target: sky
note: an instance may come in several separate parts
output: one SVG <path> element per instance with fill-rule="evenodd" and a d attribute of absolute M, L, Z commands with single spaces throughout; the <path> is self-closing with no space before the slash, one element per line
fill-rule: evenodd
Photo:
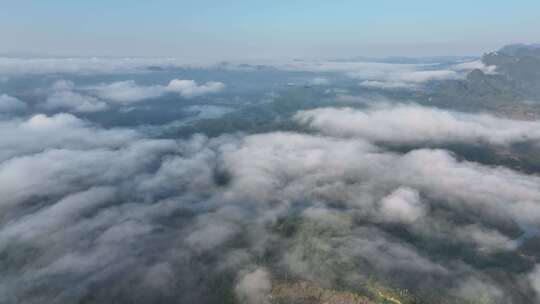
<path fill-rule="evenodd" d="M 212 0 L 182 1 L 162 0 L 95 0 L 91 1 L 55 0 L 0 0 L 0 54 L 27 54 L 69 56 L 146 56 L 193 57 L 222 59 L 263 58 L 308 58 L 362 56 L 410 56 L 477 55 L 509 43 L 523 42 L 527 43 L 538 42 L 540 23 L 540 1 L 534 0 L 478 0 L 474 1 L 392 0 L 367 1 L 349 0 L 328 1 L 318 0 L 249 0 L 224 1 Z"/>

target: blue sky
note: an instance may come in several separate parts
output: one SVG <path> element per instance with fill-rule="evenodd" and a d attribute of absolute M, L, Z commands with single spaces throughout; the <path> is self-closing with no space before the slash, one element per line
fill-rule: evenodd
<path fill-rule="evenodd" d="M 409 56 L 442 55 L 471 55 L 491 50 L 507 43 L 520 42 L 540 42 L 540 0 L 493 1 L 481 0 L 439 0 L 380 0 L 376 1 L 344 0 L 325 1 L 317 0 L 279 0 L 223 1 L 211 0 L 178 1 L 166 0 L 87 0 L 0 0 L 0 53 L 18 52 L 61 55 L 166 56 L 213 58 L 328 57 L 353 56 L 357 55 L 374 56 L 400 55 Z"/>

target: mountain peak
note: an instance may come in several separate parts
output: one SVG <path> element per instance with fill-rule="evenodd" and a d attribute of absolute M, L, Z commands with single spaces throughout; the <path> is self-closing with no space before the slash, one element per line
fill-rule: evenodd
<path fill-rule="evenodd" d="M 498 52 L 505 55 L 511 56 L 526 57 L 526 56 L 533 57 L 539 57 L 540 59 L 540 44 L 511 44 L 505 46 L 501 48 Z"/>

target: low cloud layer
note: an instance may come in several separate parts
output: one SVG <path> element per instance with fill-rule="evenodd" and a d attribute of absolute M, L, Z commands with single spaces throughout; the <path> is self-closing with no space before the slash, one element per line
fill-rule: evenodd
<path fill-rule="evenodd" d="M 220 82 L 208 82 L 199 86 L 195 81 L 191 80 L 185 80 L 173 79 L 168 85 L 165 89 L 166 91 L 178 93 L 186 98 L 190 98 L 202 95 L 217 93 L 221 91 L 225 88 L 224 84 Z"/>
<path fill-rule="evenodd" d="M 106 74 L 141 73 L 147 73 L 150 68 L 175 68 L 198 67 L 207 67 L 212 65 L 212 63 L 206 62 L 200 62 L 179 58 L 86 58 L 82 57 L 72 58 L 20 58 L 0 57 L 0 75 L 10 75 L 14 76 L 29 75 L 54 74 L 68 74 L 83 75 Z"/>
<path fill-rule="evenodd" d="M 413 89 L 420 88 L 420 85 L 432 81 L 454 79 L 462 79 L 464 75 L 452 70 L 412 70 L 405 69 L 401 70 L 397 69 L 390 72 L 382 71 L 358 71 L 349 73 L 350 77 L 361 80 L 360 86 L 385 89 L 391 89 L 404 88 Z"/>
<path fill-rule="evenodd" d="M 158 85 L 150 86 L 140 86 L 131 80 L 128 81 L 123 81 L 99 85 L 89 89 L 101 98 L 116 102 L 125 103 L 136 102 L 147 99 L 159 97 L 163 95 L 164 91 L 163 87 Z"/>
<path fill-rule="evenodd" d="M 38 114 L 26 119 L 20 118 L 16 118 L 0 122 L 0 162 L 13 157 L 42 152 L 49 149 L 64 149 L 85 150 L 98 147 L 118 147 L 139 137 L 134 131 L 124 129 L 114 130 L 106 130 L 94 127 L 89 123 L 70 114 L 64 113 L 61 113 L 50 116 L 43 114 Z"/>
<path fill-rule="evenodd" d="M 69 81 L 62 80 L 54 83 L 52 89 L 52 93 L 49 95 L 44 103 L 40 104 L 40 107 L 47 110 L 61 110 L 79 113 L 90 112 L 97 112 L 107 110 L 109 106 L 106 102 L 95 97 L 81 94 L 74 91 L 75 87 L 74 83 Z"/>
<path fill-rule="evenodd" d="M 269 303 L 269 298 L 271 290 L 271 285 L 270 276 L 266 270 L 262 269 L 258 269 L 254 271 L 249 273 L 248 273 L 243 276 L 235 287 L 235 291 L 241 302 L 241 303 L 252 304 L 260 304 Z"/>
<path fill-rule="evenodd" d="M 225 89 L 225 85 L 220 82 L 208 82 L 200 85 L 196 82 L 192 80 L 186 80 L 172 79 L 167 86 L 158 85 L 146 86 L 137 85 L 134 81 L 122 81 L 104 85 L 100 85 L 89 88 L 89 90 L 104 99 L 121 103 L 129 103 L 136 102 L 147 99 L 156 98 L 169 93 L 176 93 L 185 98 L 191 98 L 209 94 L 217 93 Z"/>
<path fill-rule="evenodd" d="M 361 110 L 349 108 L 324 108 L 306 111 L 296 114 L 295 119 L 299 122 L 307 125 L 313 129 L 328 135 L 344 137 L 359 137 L 371 141 L 404 144 L 439 143 L 463 142 L 473 144 L 485 143 L 498 145 L 502 145 L 519 142 L 532 141 L 536 142 L 540 141 L 540 122 L 534 121 L 520 121 L 501 118 L 486 114 L 468 114 L 417 105 L 403 105 L 392 105 L 374 106 Z"/>
<path fill-rule="evenodd" d="M 316 73 L 338 73 L 357 80 L 360 87 L 389 90 L 400 89 L 414 90 L 421 89 L 426 83 L 452 79 L 465 79 L 466 74 L 475 69 L 479 69 L 488 74 L 496 74 L 496 66 L 487 66 L 479 60 L 463 62 L 449 65 L 425 64 L 405 64 L 373 62 L 312 60 L 314 61 L 267 61 L 265 66 L 276 68 L 285 71 L 298 71 Z M 76 75 L 116 74 L 137 73 L 148 73 L 153 70 L 162 70 L 182 68 L 223 68 L 234 69 L 247 64 L 239 62 L 227 65 L 220 65 L 214 62 L 200 62 L 179 58 L 36 58 L 0 58 L 0 75 L 5 77 L 11 76 L 57 74 Z M 104 94 L 114 100 L 126 102 L 151 96 L 156 96 L 161 88 L 150 86 L 142 87 L 128 81 L 100 86 Z M 182 95 L 187 98 L 202 94 L 206 91 L 219 90 L 219 83 L 212 82 L 200 85 L 180 82 L 175 85 Z M 326 77 L 316 77 L 311 84 L 316 85 L 329 85 Z M 119 93 L 114 89 L 123 89 L 125 93 Z M 141 95 L 134 95 L 137 89 Z"/>
<path fill-rule="evenodd" d="M 403 64 L 368 62 L 352 62 L 344 61 L 340 62 L 330 61 L 309 61 L 307 62 L 296 62 L 291 64 L 279 66 L 284 69 L 314 72 L 324 72 L 341 73 L 346 75 L 350 78 L 358 80 L 361 87 L 381 89 L 421 89 L 424 84 L 434 81 L 465 79 L 467 73 L 475 69 L 479 69 L 489 74 L 495 74 L 496 66 L 486 66 L 480 61 L 473 61 L 456 64 L 446 67 L 441 67 L 437 65 L 415 64 Z"/>
<path fill-rule="evenodd" d="M 471 71 L 476 69 L 480 70 L 486 74 L 488 74 L 492 75 L 497 74 L 497 66 L 493 65 L 488 65 L 484 64 L 481 60 L 476 60 L 478 61 L 472 61 L 455 64 L 452 68 L 453 69 L 457 71 Z"/>
<path fill-rule="evenodd" d="M 19 112 L 27 109 L 27 105 L 25 103 L 18 99 L 14 97 L 5 94 L 1 94 L 0 97 L 0 115 L 3 113 Z"/>
<path fill-rule="evenodd" d="M 52 86 L 51 91 L 45 102 L 39 104 L 39 108 L 50 111 L 67 111 L 75 113 L 83 113 L 104 111 L 115 105 L 125 105 L 140 102 L 145 100 L 158 98 L 168 94 L 178 94 L 184 98 L 192 98 L 210 94 L 218 93 L 225 89 L 225 85 L 220 82 L 208 82 L 200 85 L 192 80 L 185 80 L 173 79 L 167 86 L 159 85 L 142 86 L 131 80 L 115 82 L 108 84 L 101 84 L 87 87 L 78 87 L 71 81 L 62 80 L 55 82 Z"/>
<path fill-rule="evenodd" d="M 501 144 L 536 139 L 537 122 L 520 122 L 483 115 L 458 113 L 411 105 L 360 110 L 327 108 L 297 113 L 293 119 L 312 128 L 314 133 L 274 132 L 250 135 L 229 133 L 212 139 L 200 134 L 184 140 L 149 138 L 132 130 L 102 128 L 68 113 L 5 119 L 0 122 L 0 243 L 2 279 L 0 298 L 3 302 L 109 303 L 222 303 L 228 296 L 244 303 L 265 303 L 271 290 L 272 280 L 289 279 L 309 280 L 324 286 L 356 286 L 372 278 L 421 292 L 436 290 L 442 295 L 490 299 L 498 303 L 521 303 L 518 296 L 538 289 L 538 266 L 517 251 L 525 227 L 535 227 L 540 220 L 540 177 L 501 167 L 492 167 L 458 159 L 454 154 L 442 149 L 420 148 L 400 153 L 387 150 L 380 142 L 398 143 L 483 142 Z M 522 266 L 519 271 L 507 270 L 503 278 L 499 271 L 488 271 L 477 260 L 497 261 L 501 255 Z M 217 89 L 215 84 L 197 85 L 191 82 L 176 83 L 170 87 L 190 95 Z M 466 287 L 475 286 L 476 294 Z"/>

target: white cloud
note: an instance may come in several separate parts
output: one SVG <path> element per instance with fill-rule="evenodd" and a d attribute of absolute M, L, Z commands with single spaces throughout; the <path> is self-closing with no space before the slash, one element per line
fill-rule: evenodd
<path fill-rule="evenodd" d="M 385 81 L 381 81 L 365 80 L 360 83 L 360 86 L 364 87 L 382 89 L 418 89 L 419 87 L 417 84 L 404 82 L 398 82 L 390 81 L 392 82 Z"/>
<path fill-rule="evenodd" d="M 492 75 L 497 74 L 497 66 L 493 65 L 489 65 L 489 66 L 485 64 L 480 60 L 475 60 L 477 61 L 472 61 L 460 63 L 453 66 L 452 65 L 452 70 L 469 72 L 473 70 L 478 69 L 485 73 L 486 74 L 488 74 Z"/>
<path fill-rule="evenodd" d="M 0 232 L 0 244 L 5 242 L 11 238 L 16 238 L 20 240 L 30 241 L 41 244 L 40 239 L 44 234 L 51 233 L 67 225 L 71 225 L 75 219 L 81 216 L 87 211 L 98 207 L 114 199 L 114 188 L 108 187 L 99 187 L 71 194 L 63 198 L 53 205 L 42 209 L 37 212 L 24 217 Z"/>
<path fill-rule="evenodd" d="M 517 242 L 502 234 L 496 231 L 488 229 L 475 225 L 470 225 L 466 226 L 458 227 L 455 231 L 457 237 L 464 241 L 473 243 L 477 246 L 479 251 L 485 252 L 502 251 L 506 251 L 515 250 L 517 247 Z"/>
<path fill-rule="evenodd" d="M 353 78 L 363 80 L 372 81 L 391 82 L 414 84 L 419 84 L 435 80 L 458 79 L 464 77 L 453 70 L 417 70 L 414 68 L 400 68 L 402 69 L 371 71 L 362 71 L 350 72 L 348 75 Z"/>
<path fill-rule="evenodd" d="M 271 283 L 269 273 L 265 270 L 260 268 L 252 272 L 246 274 L 242 277 L 238 283 L 235 288 L 236 295 L 240 299 L 241 303 L 250 304 L 260 304 L 269 303 L 269 297 L 271 289 Z"/>
<path fill-rule="evenodd" d="M 0 210 L 4 225 L 0 230 L 0 249 L 7 258 L 0 262 L 7 270 L 2 282 L 13 298 L 27 300 L 37 293 L 41 301 L 78 302 L 90 293 L 100 303 L 113 293 L 131 302 L 163 299 L 188 303 L 207 298 L 208 282 L 238 274 L 238 283 L 229 285 L 245 303 L 264 303 L 271 290 L 272 269 L 290 271 L 296 278 L 328 283 L 343 282 L 355 284 L 374 275 L 444 291 L 449 282 L 462 282 L 464 277 L 478 283 L 489 274 L 458 254 L 432 260 L 427 247 L 422 249 L 379 226 L 381 220 L 403 228 L 420 241 L 437 241 L 450 245 L 460 241 L 472 253 L 482 255 L 515 249 L 516 241 L 492 225 L 502 218 L 507 222 L 536 224 L 540 219 L 540 177 L 511 170 L 462 161 L 445 150 L 419 149 L 404 153 L 390 152 L 372 143 L 382 139 L 403 142 L 389 135 L 390 130 L 407 134 L 405 142 L 442 141 L 442 134 L 467 141 L 471 139 L 457 131 L 462 121 L 489 130 L 476 133 L 489 142 L 511 142 L 524 131 L 501 135 L 498 128 L 514 129 L 522 125 L 489 116 L 458 113 L 414 106 L 396 106 L 397 112 L 387 108 L 371 108 L 364 110 L 322 109 L 299 113 L 297 119 L 307 123 L 318 121 L 318 134 L 275 132 L 251 135 L 225 135 L 210 139 L 200 135 L 186 140 L 152 140 L 130 130 L 100 128 L 70 114 L 42 115 L 0 122 Z M 266 257 L 270 252 L 273 259 L 263 259 L 268 269 L 253 269 L 254 262 Z M 479 219 L 477 223 L 456 223 L 452 218 Z M 285 237 L 280 229 L 292 224 L 292 235 Z M 64 292 L 76 275 L 78 288 Z M 457 284 L 457 293 L 469 296 L 470 291 Z M 538 285 L 536 271 L 529 276 L 531 284 Z M 95 283 L 105 287 L 106 293 L 95 292 Z M 427 116 L 428 123 L 417 126 L 415 122 Z M 506 292 L 501 282 L 493 282 L 495 288 Z M 59 83 L 58 89 L 71 89 L 69 84 Z M 492 288 L 490 282 L 481 286 L 489 293 Z M 405 118 L 406 122 L 393 124 L 388 122 Z M 441 119 L 445 128 L 433 124 Z M 119 282 L 130 281 L 129 288 Z"/>
<path fill-rule="evenodd" d="M 329 79 L 320 77 L 316 77 L 318 78 L 314 78 L 311 82 L 312 85 L 317 85 L 322 86 L 329 85 L 331 83 Z"/>
<path fill-rule="evenodd" d="M 349 73 L 349 76 L 353 78 L 363 80 L 360 84 L 361 86 L 366 87 L 384 89 L 419 89 L 422 84 L 431 81 L 436 81 L 452 79 L 460 79 L 464 78 L 464 75 L 452 70 L 422 70 L 408 69 L 400 69 L 388 71 L 358 71 Z"/>
<path fill-rule="evenodd" d="M 92 87 L 91 90 L 101 98 L 116 102 L 124 103 L 137 102 L 143 100 L 162 96 L 164 93 L 163 87 L 158 85 L 152 86 L 140 86 L 131 80 L 123 81 L 100 85 Z"/>
<path fill-rule="evenodd" d="M 370 62 L 344 62 L 322 61 L 315 61 L 311 62 L 297 62 L 280 67 L 289 70 L 297 70 L 313 72 L 332 72 L 343 73 L 351 78 L 361 80 L 360 84 L 364 87 L 384 89 L 419 89 L 421 85 L 430 81 L 438 81 L 450 79 L 464 79 L 467 71 L 464 66 L 456 66 L 456 68 L 444 69 L 435 69 L 435 65 L 417 64 L 397 64 Z"/>
<path fill-rule="evenodd" d="M 460 75 L 454 71 L 450 70 L 427 70 L 425 71 L 417 71 L 401 73 L 394 76 L 389 77 L 389 79 L 394 80 L 398 80 L 411 83 L 422 83 L 435 80 L 458 79 L 462 78 L 462 75 Z"/>
<path fill-rule="evenodd" d="M 113 185 L 121 180 L 134 175 L 144 169 L 146 165 L 153 162 L 165 152 L 171 152 L 175 147 L 171 141 L 147 141 L 141 140 L 117 149 L 113 146 L 83 150 L 77 150 L 89 144 L 84 142 L 77 145 L 73 142 L 63 145 L 67 147 L 77 146 L 80 148 L 51 148 L 39 153 L 11 158 L 0 163 L 0 191 L 3 197 L 0 207 L 7 206 L 14 206 L 32 197 L 56 196 L 84 190 L 90 187 L 112 183 Z"/>
<path fill-rule="evenodd" d="M 219 220 L 215 221 L 206 222 L 197 230 L 192 233 L 186 238 L 186 242 L 188 243 L 190 247 L 197 251 L 205 251 L 213 249 L 218 246 L 230 239 L 239 231 L 238 227 L 232 224 L 224 222 L 219 222 Z"/>
<path fill-rule="evenodd" d="M 344 204 L 359 209 L 367 216 L 371 216 L 375 210 L 376 202 L 396 189 L 386 189 L 387 185 L 397 185 L 418 190 L 430 199 L 434 197 L 456 202 L 455 207 L 466 205 L 462 208 L 485 208 L 491 212 L 510 215 L 520 222 L 534 222 L 540 215 L 540 190 L 536 186 L 540 181 L 538 177 L 519 173 L 508 169 L 488 167 L 473 163 L 457 161 L 448 151 L 423 149 L 415 150 L 403 155 L 382 152 L 378 153 L 376 148 L 360 140 L 341 140 L 283 133 L 248 136 L 240 147 L 232 149 L 224 155 L 226 168 L 230 168 L 233 180 L 231 188 L 237 196 L 250 201 L 259 202 L 275 199 L 277 193 L 286 200 L 293 200 L 308 196 L 319 198 L 336 197 Z M 336 180 L 348 179 L 363 181 L 360 186 L 353 183 L 350 187 L 344 184 L 335 184 Z M 385 195 L 381 196 L 377 187 L 382 187 Z M 416 207 L 413 198 L 406 203 Z M 416 215 L 421 214 L 420 209 L 414 209 Z M 295 182 L 282 183 L 283 179 Z M 377 198 L 372 196 L 378 192 Z"/>
<path fill-rule="evenodd" d="M 1 94 L 3 95 L 0 95 L 0 113 L 6 113 L 23 111 L 27 109 L 27 105 L 23 102 L 16 98 L 5 94 Z"/>
<path fill-rule="evenodd" d="M 58 80 L 53 83 L 52 88 L 53 90 L 58 91 L 62 91 L 71 90 L 75 89 L 75 84 L 71 81 L 65 80 L 61 79 L 63 80 Z"/>
<path fill-rule="evenodd" d="M 133 80 L 122 81 L 85 87 L 77 88 L 73 82 L 64 80 L 57 81 L 52 85 L 51 92 L 44 103 L 39 104 L 39 107 L 46 110 L 62 110 L 75 113 L 92 112 L 97 112 L 109 109 L 111 105 L 118 104 L 127 104 L 134 103 L 149 99 L 156 98 L 172 93 L 177 93 L 186 98 L 190 98 L 220 92 L 226 87 L 222 82 L 208 82 L 199 86 L 194 80 L 182 80 L 174 79 L 166 86 L 159 85 L 143 86 L 139 85 Z M 1 109 L 1 100 L 0 98 L 0 111 Z"/>
<path fill-rule="evenodd" d="M 13 157 L 32 153 L 36 153 L 47 149 L 62 148 L 87 149 L 95 147 L 117 147 L 133 140 L 139 136 L 133 131 L 122 129 L 117 129 L 105 130 L 94 127 L 89 123 L 70 114 L 62 113 L 51 116 L 42 114 L 38 114 L 26 119 L 14 119 L 6 121 L 0 121 L 0 161 Z"/>
<path fill-rule="evenodd" d="M 169 92 L 175 92 L 180 94 L 186 98 L 190 98 L 203 95 L 215 93 L 222 91 L 225 87 L 224 83 L 218 82 L 208 82 L 204 84 L 198 85 L 195 81 L 191 80 L 185 80 L 173 79 L 168 85 L 165 90 Z"/>
<path fill-rule="evenodd" d="M 322 61 L 308 61 L 296 62 L 279 65 L 277 67 L 287 70 L 301 71 L 318 72 L 330 72 L 353 73 L 361 73 L 358 75 L 363 75 L 371 77 L 376 77 L 388 74 L 397 71 L 413 71 L 422 66 L 423 65 L 407 64 L 396 64 L 372 62 L 350 62 L 326 61 L 320 60 Z"/>
<path fill-rule="evenodd" d="M 530 283 L 537 295 L 538 296 L 540 297 L 540 266 L 538 265 L 536 265 L 534 269 L 528 276 Z"/>
<path fill-rule="evenodd" d="M 217 275 L 214 260 L 221 266 L 242 249 L 241 262 L 233 269 L 241 274 L 234 290 L 239 298 L 247 303 L 265 300 L 271 288 L 270 272 L 265 270 L 250 271 L 252 260 L 270 250 L 280 258 L 279 266 L 301 278 L 332 282 L 333 277 L 357 283 L 371 269 L 379 275 L 401 273 L 414 275 L 423 284 L 437 284 L 434 278 L 443 277 L 444 284 L 454 276 L 475 275 L 475 270 L 456 257 L 446 265 L 441 261 L 434 261 L 413 246 L 375 227 L 361 224 L 376 217 L 409 227 L 422 226 L 421 232 L 411 229 L 418 237 L 434 235 L 446 219 L 439 214 L 429 214 L 429 206 L 446 203 L 447 213 L 475 212 L 482 205 L 491 212 L 482 212 L 482 218 L 489 218 L 495 212 L 506 215 L 517 221 L 526 220 L 525 214 L 540 214 L 533 208 L 523 208 L 519 202 L 540 202 L 539 178 L 508 170 L 459 161 L 443 150 L 418 150 L 404 154 L 387 152 L 362 140 L 277 132 L 268 134 L 226 136 L 210 139 L 200 136 L 185 141 L 149 140 L 136 136 L 119 146 L 96 142 L 87 143 L 64 140 L 51 150 L 49 144 L 35 141 L 37 152 L 24 156 L 16 156 L 0 164 L 0 189 L 3 199 L 1 209 L 11 217 L 8 226 L 0 230 L 0 248 L 30 244 L 40 252 L 39 260 L 28 259 L 23 276 L 8 275 L 5 282 L 20 294 L 26 294 L 27 288 L 54 276 L 56 282 L 67 282 L 74 273 L 83 277 L 77 284 L 90 288 L 94 282 L 112 282 L 111 288 L 117 287 L 115 280 L 127 276 L 148 287 L 148 277 L 159 277 L 161 283 L 151 287 L 159 289 L 177 280 L 202 282 Z M 465 242 L 470 242 L 483 252 L 502 249 L 509 250 L 509 239 L 491 228 L 480 226 L 459 228 L 450 223 L 450 227 Z M 54 135 L 83 128 L 91 141 L 117 130 L 101 130 L 85 124 L 68 114 L 57 117 L 39 116 L 28 123 L 32 129 L 55 130 Z M 307 222 L 299 226 L 292 242 L 270 231 L 277 220 L 298 211 Z M 216 168 L 228 173 L 229 181 L 220 185 L 215 182 Z M 196 298 L 197 292 L 191 286 L 178 291 Z M 24 203 L 36 200 L 42 208 L 31 209 Z M 70 295 L 77 297 L 85 296 L 76 291 Z M 454 235 L 440 233 L 451 240 Z M 235 246 L 221 246 L 231 241 Z"/>
<path fill-rule="evenodd" d="M 54 83 L 52 89 L 53 91 L 51 95 L 47 97 L 47 100 L 43 103 L 39 105 L 41 108 L 49 110 L 66 110 L 72 112 L 97 112 L 107 110 L 109 105 L 95 97 L 91 96 L 83 95 L 73 91 L 75 87 L 73 82 L 61 80 Z"/>
<path fill-rule="evenodd" d="M 14 58 L 0 57 L 0 75 L 59 74 L 111 74 L 138 73 L 149 72 L 150 67 L 168 68 L 191 67 L 198 67 L 205 68 L 213 65 L 213 63 L 207 62 L 200 62 L 178 58 L 28 58 Z"/>
<path fill-rule="evenodd" d="M 90 96 L 85 96 L 74 92 L 68 91 L 59 91 L 61 92 L 56 92 L 47 98 L 46 102 L 42 104 L 42 108 L 49 110 L 56 110 L 58 109 L 67 110 L 71 112 L 76 112 L 80 113 L 89 112 L 97 112 L 106 110 L 108 107 L 106 103 L 94 97 Z"/>
<path fill-rule="evenodd" d="M 486 114 L 468 114 L 417 105 L 394 105 L 375 106 L 362 110 L 357 110 L 349 108 L 324 108 L 300 112 L 294 118 L 299 122 L 305 124 L 325 134 L 336 136 L 352 136 L 364 138 L 371 141 L 405 144 L 430 142 L 437 143 L 462 142 L 473 143 L 483 142 L 493 144 L 505 144 L 530 140 L 540 141 L 540 121 L 521 121 L 501 118 Z"/>
<path fill-rule="evenodd" d="M 176 280 L 174 269 L 169 263 L 163 262 L 153 266 L 148 270 L 145 276 L 144 280 L 145 286 L 155 289 L 159 290 L 160 293 L 167 294 L 171 290 L 175 288 L 174 284 Z"/>
<path fill-rule="evenodd" d="M 417 220 L 426 214 L 425 207 L 420 200 L 419 194 L 416 190 L 409 188 L 402 188 L 397 189 L 387 196 L 384 197 L 380 202 L 380 211 L 384 219 L 392 221 L 411 223 Z"/>
<path fill-rule="evenodd" d="M 474 278 L 476 277 L 471 277 L 465 279 L 458 283 L 458 287 L 455 289 L 455 293 L 460 296 L 464 297 L 473 301 L 472 303 L 513 303 L 509 300 L 504 301 L 504 295 L 503 291 L 489 282 L 489 277 Z"/>
<path fill-rule="evenodd" d="M 166 86 L 159 85 L 145 86 L 140 86 L 131 80 L 118 82 L 91 87 L 89 90 L 101 98 L 115 102 L 124 103 L 138 102 L 147 99 L 159 97 L 169 93 L 177 93 L 186 98 L 191 98 L 204 95 L 221 92 L 226 86 L 220 82 L 209 82 L 199 85 L 194 80 L 184 80 L 174 79 Z"/>

